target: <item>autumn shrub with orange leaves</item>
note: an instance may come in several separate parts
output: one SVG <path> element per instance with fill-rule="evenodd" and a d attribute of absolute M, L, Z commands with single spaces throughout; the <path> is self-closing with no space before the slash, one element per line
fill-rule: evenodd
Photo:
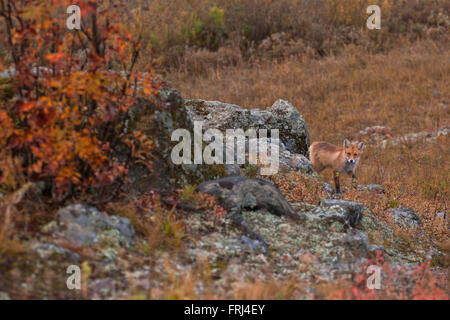
<path fill-rule="evenodd" d="M 72 196 L 81 194 L 98 197 L 107 194 L 111 195 L 118 190 L 125 180 L 128 167 L 135 157 L 149 157 L 152 144 L 150 139 L 141 133 L 127 133 L 125 129 L 128 109 L 139 95 L 144 95 L 149 99 L 157 98 L 158 83 L 150 81 L 151 73 L 136 73 L 134 67 L 140 52 L 140 31 L 130 23 L 125 25 L 127 14 L 125 3 L 116 1 L 77 1 L 81 11 L 81 30 L 68 30 L 66 26 L 66 7 L 71 5 L 70 1 L 0 0 L 0 47 L 5 48 L 0 54 L 0 71 L 9 72 L 13 94 L 0 100 L 0 191 L 5 192 L 14 191 L 28 181 L 37 182 L 43 194 L 53 201 L 62 201 Z M 125 147 L 127 155 L 118 158 L 118 152 Z"/>

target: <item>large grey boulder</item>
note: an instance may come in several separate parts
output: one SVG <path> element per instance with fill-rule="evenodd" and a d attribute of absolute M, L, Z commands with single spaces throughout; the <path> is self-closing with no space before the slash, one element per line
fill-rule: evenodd
<path fill-rule="evenodd" d="M 298 111 L 287 101 L 279 100 L 270 108 L 266 110 L 252 110 L 244 109 L 238 106 L 215 101 L 193 100 L 184 100 L 179 91 L 166 87 L 159 89 L 159 101 L 152 101 L 140 98 L 135 105 L 130 108 L 125 120 L 126 124 L 124 131 L 128 132 L 139 131 L 152 138 L 154 146 L 152 150 L 153 160 L 151 169 L 145 164 L 141 162 L 132 163 L 129 172 L 131 183 L 129 194 L 145 192 L 151 189 L 170 189 L 174 187 L 187 184 L 196 185 L 205 181 L 242 173 L 243 166 L 235 160 L 234 164 L 174 164 L 171 157 L 172 150 L 180 142 L 171 140 L 173 132 L 178 129 L 185 129 L 194 136 L 194 121 L 203 121 L 203 132 L 211 128 L 219 129 L 225 135 L 227 129 L 269 129 L 279 129 L 279 164 L 280 170 L 293 170 L 308 174 L 313 172 L 312 165 L 306 157 L 309 146 L 309 135 L 305 121 Z M 123 145 L 117 148 L 119 160 L 125 161 L 131 152 L 127 146 Z M 249 150 L 248 145 L 250 141 L 247 137 L 245 150 Z M 249 164 L 247 152 L 245 163 Z M 223 153 L 227 152 L 225 143 Z M 268 151 L 274 150 L 269 146 Z M 192 151 L 192 160 L 195 155 Z"/>
<path fill-rule="evenodd" d="M 226 129 L 243 129 L 244 131 L 248 129 L 278 129 L 280 140 L 286 148 L 290 152 L 307 156 L 310 143 L 310 138 L 306 122 L 302 116 L 298 111 L 290 102 L 283 100 L 276 101 L 271 107 L 266 110 L 254 109 L 245 109 L 233 104 L 230 104 L 217 101 L 193 100 L 186 100 L 186 106 L 191 119 L 194 121 L 203 121 L 205 130 L 211 128 L 219 129 L 225 133 Z"/>
<path fill-rule="evenodd" d="M 185 106 L 185 102 L 178 90 L 163 86 L 158 92 L 159 100 L 140 99 L 129 109 L 125 119 L 126 125 L 124 131 L 129 132 L 139 131 L 150 137 L 155 146 L 151 149 L 152 157 L 151 169 L 147 164 L 140 162 L 132 163 L 128 173 L 131 181 L 131 187 L 128 193 L 141 192 L 146 192 L 150 189 L 171 189 L 175 186 L 187 184 L 197 184 L 207 180 L 223 177 L 228 175 L 223 165 L 187 164 L 175 165 L 171 158 L 171 153 L 174 147 L 178 142 L 172 140 L 172 134 L 178 129 L 184 129 L 193 135 L 193 124 Z M 122 145 L 118 151 L 119 159 L 125 161 L 130 153 L 129 146 Z"/>

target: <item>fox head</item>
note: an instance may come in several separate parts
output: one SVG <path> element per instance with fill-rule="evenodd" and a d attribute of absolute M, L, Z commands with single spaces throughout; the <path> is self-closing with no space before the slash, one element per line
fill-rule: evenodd
<path fill-rule="evenodd" d="M 359 158 L 362 153 L 365 146 L 364 142 L 355 143 L 351 143 L 349 140 L 345 139 L 343 144 L 344 148 L 344 154 L 346 162 L 351 164 L 355 164 L 358 162 Z"/>

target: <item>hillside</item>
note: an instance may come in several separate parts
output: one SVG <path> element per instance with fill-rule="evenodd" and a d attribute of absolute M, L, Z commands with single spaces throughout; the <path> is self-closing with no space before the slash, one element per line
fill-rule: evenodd
<path fill-rule="evenodd" d="M 365 29 L 367 1 L 221 0 L 128 1 L 117 4 L 80 1 L 82 29 L 67 30 L 65 8 L 38 1 L 0 1 L 0 300 L 35 299 L 449 299 L 450 230 L 449 225 L 450 36 L 450 1 L 381 1 L 382 30 Z M 331 170 L 315 173 L 307 151 L 313 141 L 326 141 L 341 147 L 345 138 L 365 144 L 356 172 L 356 189 L 343 174 L 340 194 L 335 191 Z M 380 287 L 374 290 L 369 285 L 373 269 L 380 271 Z M 226 146 L 230 134 L 247 131 Z M 80 272 L 78 282 L 69 276 Z"/>

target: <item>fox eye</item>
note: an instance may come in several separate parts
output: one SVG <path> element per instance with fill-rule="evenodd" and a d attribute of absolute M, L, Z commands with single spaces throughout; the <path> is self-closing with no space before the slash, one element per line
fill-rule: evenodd
<path fill-rule="evenodd" d="M 359 155 L 355 153 L 354 155 L 355 157 Z"/>
<path fill-rule="evenodd" d="M 351 153 L 347 153 L 348 156 L 351 156 Z"/>

